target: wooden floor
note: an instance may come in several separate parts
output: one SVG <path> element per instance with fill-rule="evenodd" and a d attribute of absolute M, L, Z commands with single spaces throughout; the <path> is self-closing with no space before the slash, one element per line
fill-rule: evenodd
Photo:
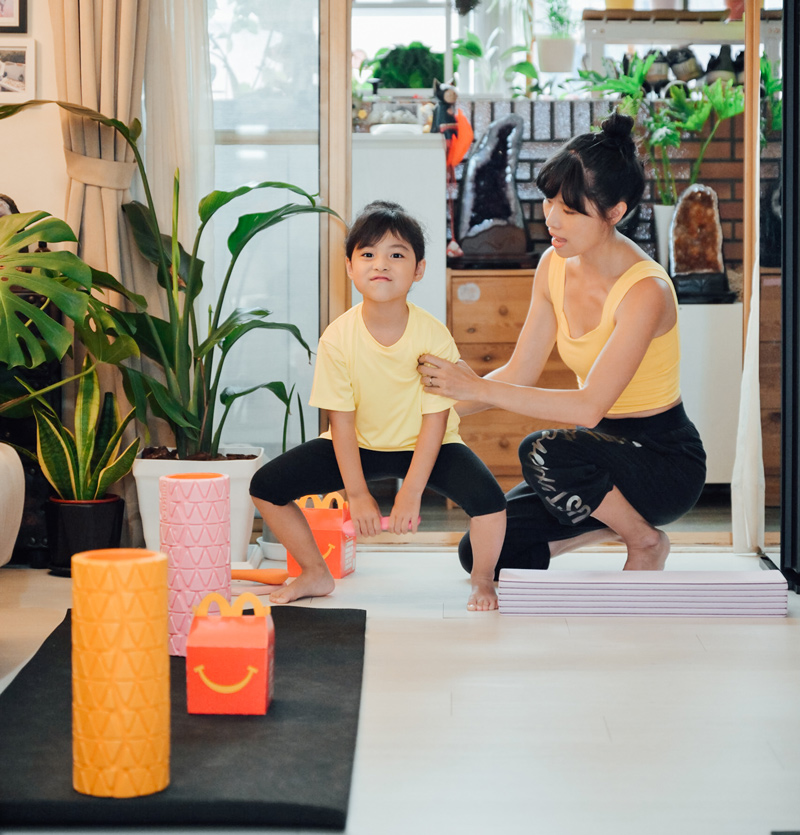
<path fill-rule="evenodd" d="M 767 835 L 775 831 L 800 830 L 800 603 L 792 592 L 788 619 L 514 617 L 466 611 L 467 581 L 451 548 L 415 549 L 387 546 L 359 549 L 356 572 L 338 583 L 334 595 L 298 606 L 364 608 L 368 613 L 364 686 L 347 834 L 352 835 L 443 835 L 477 832 L 518 835 Z M 71 581 L 38 569 L 0 568 L 0 690 L 61 619 L 70 603 Z M 674 549 L 667 570 L 709 569 L 759 571 L 759 560 L 720 549 Z M 552 570 L 596 568 L 619 570 L 625 554 L 606 548 L 557 558 Z M 269 780 L 268 767 L 242 762 L 242 780 Z"/>

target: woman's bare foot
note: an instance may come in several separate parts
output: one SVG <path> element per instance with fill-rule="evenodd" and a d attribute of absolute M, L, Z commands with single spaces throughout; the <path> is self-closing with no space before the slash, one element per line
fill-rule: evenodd
<path fill-rule="evenodd" d="M 472 580 L 472 593 L 468 600 L 467 609 L 471 611 L 488 611 L 498 609 L 498 601 L 494 585 L 492 580 Z"/>
<path fill-rule="evenodd" d="M 628 557 L 622 570 L 663 570 L 670 550 L 670 542 L 666 533 L 653 527 L 651 536 L 633 546 L 628 545 Z"/>
<path fill-rule="evenodd" d="M 617 542 L 622 541 L 622 537 L 608 527 L 587 531 L 569 539 L 552 541 L 548 543 L 551 558 L 558 556 L 564 553 L 571 552 L 583 547 L 587 547 L 593 545 L 603 542 Z"/>
<path fill-rule="evenodd" d="M 283 604 L 307 597 L 325 596 L 331 593 L 335 587 L 335 582 L 326 565 L 322 565 L 322 569 L 307 569 L 299 576 L 276 591 L 269 595 L 270 602 L 276 604 Z"/>

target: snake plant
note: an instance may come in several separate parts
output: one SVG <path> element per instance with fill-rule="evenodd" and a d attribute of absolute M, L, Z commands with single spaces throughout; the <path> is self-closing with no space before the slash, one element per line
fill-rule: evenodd
<path fill-rule="evenodd" d="M 137 438 L 121 451 L 123 431 L 134 417 L 133 409 L 121 420 L 115 396 L 109 392 L 105 393 L 102 402 L 98 374 L 88 356 L 83 363 L 83 373 L 78 381 L 75 403 L 73 432 L 66 427 L 53 407 L 40 395 L 29 389 L 34 397 L 33 407 L 37 428 L 37 455 L 15 446 L 20 453 L 38 461 L 46 478 L 60 498 L 70 500 L 91 500 L 103 498 L 111 486 L 129 473 L 141 441 Z"/>

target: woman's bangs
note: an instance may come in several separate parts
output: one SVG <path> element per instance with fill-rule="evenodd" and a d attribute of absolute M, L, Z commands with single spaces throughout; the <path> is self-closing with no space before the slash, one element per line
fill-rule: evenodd
<path fill-rule="evenodd" d="M 585 214 L 586 188 L 583 167 L 578 156 L 571 152 L 565 151 L 557 154 L 545 162 L 537 177 L 536 184 L 540 191 L 550 200 L 560 193 L 565 205 L 577 212 Z"/>

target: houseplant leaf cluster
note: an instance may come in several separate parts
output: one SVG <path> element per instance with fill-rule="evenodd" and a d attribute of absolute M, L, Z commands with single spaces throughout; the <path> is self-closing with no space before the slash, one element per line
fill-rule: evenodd
<path fill-rule="evenodd" d="M 373 58 L 365 63 L 365 67 L 371 67 L 374 76 L 380 80 L 382 88 L 431 88 L 435 79 L 444 80 L 444 54 L 433 52 L 431 48 L 418 41 L 414 41 L 407 45 L 399 45 L 380 49 Z M 454 55 L 454 71 L 457 70 L 457 60 Z"/>
<path fill-rule="evenodd" d="M 605 75 L 595 72 L 581 71 L 580 76 L 584 83 L 583 89 L 595 92 L 605 92 L 620 97 L 617 109 L 637 119 L 656 177 L 655 184 L 659 202 L 664 205 L 675 205 L 678 196 L 676 183 L 672 167 L 674 151 L 680 147 L 685 136 L 689 134 L 701 135 L 710 126 L 702 139 L 698 154 L 691 167 L 688 186 L 698 182 L 701 168 L 706 153 L 722 122 L 744 112 L 744 89 L 733 81 L 716 80 L 712 85 L 700 84 L 691 90 L 681 84 L 671 84 L 664 99 L 646 95 L 645 78 L 656 56 L 652 53 L 643 59 L 636 55 L 632 55 L 626 67 L 612 68 L 614 74 Z"/>
<path fill-rule="evenodd" d="M 142 298 L 126 290 L 111 275 L 94 269 L 70 252 L 27 251 L 33 246 L 77 241 L 67 223 L 42 212 L 30 212 L 0 216 L 0 367 L 3 395 L 0 414 L 10 412 L 34 398 L 16 378 L 15 370 L 34 368 L 49 360 L 61 360 L 72 350 L 73 335 L 66 326 L 48 311 L 51 306 L 71 322 L 76 335 L 96 362 L 116 364 L 140 352 L 132 335 L 117 330 L 113 310 L 106 302 L 92 294 L 92 289 L 112 290 L 136 303 L 144 303 Z M 43 394 L 89 373 L 94 363 L 77 374 L 63 379 L 39 392 Z M 45 300 L 40 304 L 30 300 L 37 298 Z"/>
<path fill-rule="evenodd" d="M 91 109 L 62 102 L 54 102 L 67 111 L 114 128 L 131 148 L 142 182 L 146 203 L 134 202 L 123 207 L 141 254 L 155 265 L 157 282 L 163 288 L 167 311 L 166 319 L 148 312 L 145 299 L 127 293 L 131 310 L 94 309 L 93 315 L 108 317 L 108 323 L 123 340 L 129 337 L 143 354 L 155 362 L 162 374 L 155 375 L 120 364 L 127 395 L 145 432 L 150 415 L 165 420 L 174 434 L 179 458 L 217 456 L 223 421 L 215 421 L 215 408 L 220 399 L 221 373 L 230 350 L 249 333 L 256 330 L 279 330 L 289 333 L 311 356 L 311 350 L 294 324 L 267 321 L 272 312 L 263 308 L 237 309 L 223 317 L 224 302 L 235 265 L 245 247 L 257 234 L 299 214 L 338 214 L 316 203 L 315 196 L 290 183 L 264 182 L 230 191 L 215 191 L 204 197 L 198 205 L 199 224 L 191 250 L 185 249 L 177 239 L 179 176 L 176 171 L 170 235 L 162 234 L 145 167 L 137 143 L 140 132 L 138 121 L 129 126 Z M 257 189 L 283 190 L 302 198 L 302 202 L 289 202 L 273 210 L 242 215 L 227 241 L 230 260 L 215 301 L 203 321 L 196 308 L 203 281 L 204 264 L 198 253 L 203 233 L 219 208 Z M 226 389 L 226 405 L 238 396 L 263 388 L 274 392 L 288 408 L 288 396 L 283 385 L 266 383 L 247 390 Z M 0 119 L 45 102 L 36 100 L 0 107 Z"/>

